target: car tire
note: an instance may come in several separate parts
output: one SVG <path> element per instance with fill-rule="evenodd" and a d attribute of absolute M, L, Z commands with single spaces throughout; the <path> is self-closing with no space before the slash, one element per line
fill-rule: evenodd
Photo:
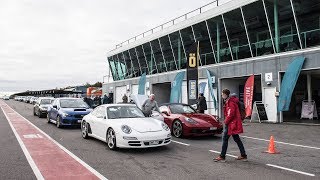
<path fill-rule="evenodd" d="M 48 112 L 47 114 L 47 123 L 50 123 L 51 122 L 50 117 Z"/>
<path fill-rule="evenodd" d="M 181 121 L 179 120 L 175 120 L 172 125 L 172 135 L 177 138 L 181 138 L 183 135 L 183 126 Z"/>
<path fill-rule="evenodd" d="M 106 139 L 107 145 L 110 150 L 115 150 L 117 149 L 116 142 L 116 138 L 115 131 L 111 128 L 109 128 L 107 132 Z"/>
<path fill-rule="evenodd" d="M 33 115 L 36 116 L 35 109 L 33 107 Z"/>
<path fill-rule="evenodd" d="M 42 117 L 41 114 L 40 110 L 38 110 L 38 117 L 41 118 Z"/>
<path fill-rule="evenodd" d="M 81 124 L 81 128 L 82 136 L 85 140 L 86 139 L 89 137 L 88 134 L 88 123 L 85 121 L 84 120 Z"/>
<path fill-rule="evenodd" d="M 56 120 L 56 124 L 57 128 L 61 128 L 63 126 L 59 123 L 61 123 L 61 119 L 59 115 Z"/>

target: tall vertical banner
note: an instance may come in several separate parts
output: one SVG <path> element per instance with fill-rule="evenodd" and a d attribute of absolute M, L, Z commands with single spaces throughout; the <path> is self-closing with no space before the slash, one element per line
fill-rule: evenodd
<path fill-rule="evenodd" d="M 283 79 L 281 83 L 280 89 L 280 93 L 278 101 L 278 112 L 283 111 L 289 111 L 289 109 L 291 101 L 292 94 L 295 87 L 300 74 L 300 72 L 304 63 L 305 59 L 305 57 L 301 56 L 297 56 L 299 57 L 294 58 L 292 62 L 289 65 L 284 75 Z"/>
<path fill-rule="evenodd" d="M 252 112 L 253 93 L 254 89 L 254 75 L 251 75 L 247 80 L 244 87 L 244 106 L 245 104 L 246 117 L 251 116 Z"/>
<path fill-rule="evenodd" d="M 198 54 L 199 52 L 199 42 L 195 42 L 189 49 L 187 56 L 187 80 L 188 98 L 188 104 L 196 104 L 196 102 L 198 95 L 198 65 L 199 58 Z"/>
<path fill-rule="evenodd" d="M 171 84 L 171 90 L 170 99 L 170 103 L 180 103 L 181 98 L 182 94 L 182 83 L 184 78 L 185 72 L 186 71 L 181 71 L 183 72 L 179 72 L 176 76 L 174 80 Z"/>
<path fill-rule="evenodd" d="M 217 100 L 214 95 L 213 84 L 214 84 L 213 79 L 214 78 L 216 77 L 207 69 L 206 68 L 206 72 L 208 81 L 208 85 L 210 94 L 213 101 L 215 110 L 218 109 Z"/>
<path fill-rule="evenodd" d="M 146 73 L 143 73 L 140 78 L 139 80 L 138 93 L 138 94 L 143 95 L 145 95 L 145 91 L 146 77 Z"/>

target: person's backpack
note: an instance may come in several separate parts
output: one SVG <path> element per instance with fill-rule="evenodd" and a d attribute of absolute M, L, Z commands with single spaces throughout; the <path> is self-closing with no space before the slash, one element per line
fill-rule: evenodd
<path fill-rule="evenodd" d="M 239 101 L 238 105 L 241 118 L 242 122 L 245 118 L 246 116 L 245 106 L 243 102 Z"/>

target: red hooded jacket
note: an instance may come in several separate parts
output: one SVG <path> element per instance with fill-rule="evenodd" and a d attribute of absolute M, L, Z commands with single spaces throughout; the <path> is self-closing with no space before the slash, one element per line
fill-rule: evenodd
<path fill-rule="evenodd" d="M 228 98 L 224 106 L 224 116 L 225 118 L 224 122 L 228 127 L 228 135 L 233 135 L 243 133 L 243 129 L 241 117 L 238 105 L 239 101 L 240 100 L 236 97 L 232 96 L 229 98 Z"/>

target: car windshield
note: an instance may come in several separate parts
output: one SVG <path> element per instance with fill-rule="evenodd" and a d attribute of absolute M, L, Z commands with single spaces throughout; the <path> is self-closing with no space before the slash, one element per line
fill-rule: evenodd
<path fill-rule="evenodd" d="M 141 110 L 138 108 L 134 106 L 111 106 L 113 107 L 108 107 L 107 110 L 108 119 L 112 119 L 129 118 L 141 118 L 145 117 Z"/>
<path fill-rule="evenodd" d="M 62 99 L 61 98 L 60 103 L 61 108 L 89 108 L 89 106 L 81 99 Z"/>
<path fill-rule="evenodd" d="M 169 106 L 171 111 L 171 113 L 176 114 L 191 113 L 196 113 L 196 112 L 191 106 L 182 104 L 174 104 Z"/>
<path fill-rule="evenodd" d="M 52 100 L 50 99 L 42 99 L 40 103 L 42 105 L 44 105 L 51 104 Z"/>

